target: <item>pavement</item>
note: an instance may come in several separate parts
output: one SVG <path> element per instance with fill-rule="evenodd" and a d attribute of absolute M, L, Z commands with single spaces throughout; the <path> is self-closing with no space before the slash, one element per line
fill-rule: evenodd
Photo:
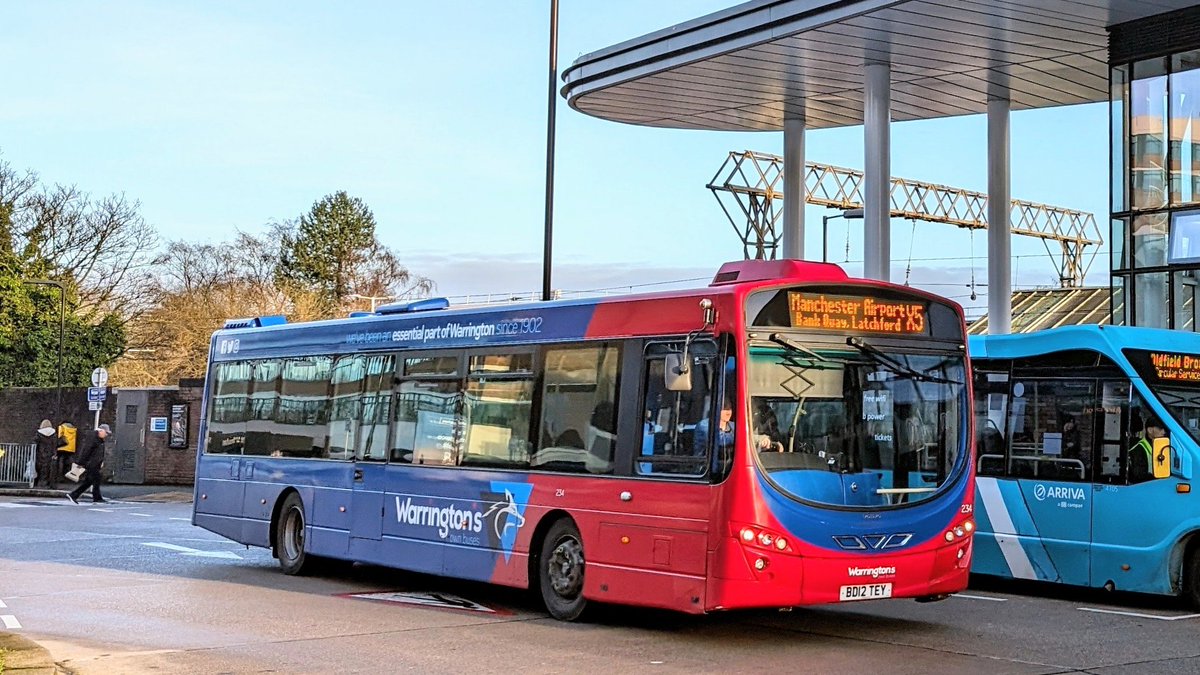
<path fill-rule="evenodd" d="M 48 651 L 36 643 L 16 633 L 0 631 L 0 675 L 69 675 L 72 671 L 56 663 Z M 193 486 L 127 485 L 103 484 L 101 488 L 104 498 L 108 500 L 146 502 L 192 502 Z M 64 483 L 59 490 L 0 485 L 0 496 L 9 496 L 47 498 L 59 497 L 65 500 L 65 492 L 72 488 L 73 484 Z M 81 503 L 90 503 L 90 495 L 81 498 Z"/>

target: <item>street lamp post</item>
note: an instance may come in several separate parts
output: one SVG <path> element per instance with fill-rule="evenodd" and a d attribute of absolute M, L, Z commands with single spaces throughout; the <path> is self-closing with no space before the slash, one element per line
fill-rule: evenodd
<path fill-rule="evenodd" d="M 830 219 L 843 218 L 848 220 L 855 219 L 862 219 L 864 216 L 864 208 L 853 208 L 846 209 L 836 214 L 823 216 L 822 262 L 828 262 L 828 251 L 827 247 L 828 233 L 828 223 Z"/>
<path fill-rule="evenodd" d="M 56 419 L 58 423 L 62 423 L 62 390 L 63 360 L 65 325 L 65 285 L 61 282 L 50 280 L 34 279 L 36 280 L 22 280 L 23 284 L 40 285 L 56 287 L 60 294 L 60 316 L 56 386 Z"/>

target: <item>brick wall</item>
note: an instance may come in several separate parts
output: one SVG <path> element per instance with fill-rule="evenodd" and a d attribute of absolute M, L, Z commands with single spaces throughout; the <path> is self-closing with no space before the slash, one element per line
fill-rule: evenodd
<path fill-rule="evenodd" d="M 147 426 L 151 417 L 165 417 L 168 421 L 168 432 L 146 432 L 146 452 L 145 483 L 150 484 L 192 484 L 194 476 L 202 394 L 202 387 L 177 387 L 172 389 L 157 389 L 149 391 L 149 401 L 147 413 Z M 170 428 L 172 405 L 188 404 L 188 427 L 186 448 L 169 448 Z"/>
<path fill-rule="evenodd" d="M 146 442 L 145 483 L 187 485 L 193 483 L 202 393 L 202 381 L 189 380 L 176 387 L 148 389 L 149 401 L 146 416 Z M 62 392 L 63 420 L 55 419 L 56 388 L 0 388 L 0 442 L 32 443 L 41 419 L 49 419 L 57 426 L 60 421 L 69 421 L 82 431 L 94 429 L 95 412 L 88 410 L 87 388 L 64 388 Z M 188 423 L 187 448 L 169 448 L 170 432 L 153 432 L 150 428 L 150 417 L 167 417 L 169 426 L 172 405 L 188 404 Z M 100 414 L 100 421 L 116 428 L 117 391 L 110 387 Z M 110 477 L 124 449 L 116 447 L 114 434 L 106 445 L 107 452 L 105 473 Z"/>

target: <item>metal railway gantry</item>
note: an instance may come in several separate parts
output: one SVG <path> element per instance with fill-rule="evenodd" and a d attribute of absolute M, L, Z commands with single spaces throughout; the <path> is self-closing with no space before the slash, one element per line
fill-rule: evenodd
<path fill-rule="evenodd" d="M 749 150 L 731 152 L 708 186 L 742 239 L 745 258 L 774 259 L 779 245 L 778 223 L 782 215 L 783 183 L 783 157 Z M 1080 286 L 1103 241 L 1094 214 L 1015 199 L 1011 203 L 1011 225 L 1013 233 L 1041 239 L 1056 266 L 1062 288 Z M 891 181 L 891 217 L 950 224 L 969 229 L 987 229 L 987 194 L 941 185 L 893 177 Z M 862 207 L 863 171 L 807 162 L 805 176 L 806 202 L 845 210 Z M 731 197 L 742 213 L 738 219 L 727 204 Z M 1060 243 L 1061 256 L 1057 258 L 1049 245 L 1051 241 Z M 1097 246 L 1088 257 L 1085 250 L 1089 246 Z"/>

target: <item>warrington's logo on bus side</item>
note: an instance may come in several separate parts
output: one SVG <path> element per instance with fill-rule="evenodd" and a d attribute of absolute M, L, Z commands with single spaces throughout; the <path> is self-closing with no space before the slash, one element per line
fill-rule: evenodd
<path fill-rule="evenodd" d="M 533 484 L 491 481 L 490 490 L 481 494 L 482 503 L 492 502 L 485 508 L 477 503 L 468 508 L 460 508 L 455 505 L 440 506 L 414 503 L 413 497 L 395 497 L 397 523 L 413 526 L 435 528 L 438 537 L 450 543 L 471 546 L 484 546 L 501 549 L 506 561 L 510 559 L 517 535 L 525 523 L 525 511 Z M 486 527 L 484 523 L 490 523 L 492 527 Z"/>

